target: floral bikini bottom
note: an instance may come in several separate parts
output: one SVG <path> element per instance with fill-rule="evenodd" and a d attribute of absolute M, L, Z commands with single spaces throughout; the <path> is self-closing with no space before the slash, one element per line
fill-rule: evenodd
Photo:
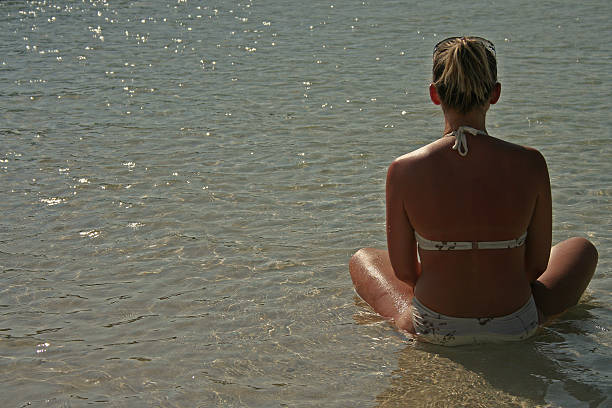
<path fill-rule="evenodd" d="M 482 318 L 462 318 L 443 315 L 428 308 L 421 303 L 414 297 L 412 301 L 412 320 L 418 339 L 431 343 L 450 346 L 468 344 L 513 341 L 519 341 L 527 338 L 534 334 L 538 327 L 539 321 L 538 311 L 532 295 L 525 305 L 516 311 L 506 316 Z"/>

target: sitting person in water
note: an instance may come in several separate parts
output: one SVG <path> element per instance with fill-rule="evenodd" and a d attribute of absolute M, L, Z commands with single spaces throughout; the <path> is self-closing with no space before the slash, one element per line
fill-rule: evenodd
<path fill-rule="evenodd" d="M 435 46 L 433 53 L 433 83 L 428 87 L 432 103 L 441 106 L 445 121 L 443 136 L 431 143 L 396 159 L 389 167 L 386 184 L 386 227 L 388 250 L 365 248 L 358 251 L 350 261 L 349 269 L 357 293 L 380 315 L 392 319 L 397 327 L 427 342 L 450 345 L 494 341 L 513 341 L 530 337 L 541 323 L 576 304 L 589 283 L 597 265 L 598 255 L 593 243 L 575 236 L 552 247 L 552 214 L 550 182 L 545 159 L 539 151 L 493 137 L 486 130 L 485 121 L 487 110 L 500 99 L 501 86 L 497 79 L 497 65 L 494 44 L 480 37 L 455 37 L 443 40 Z"/>

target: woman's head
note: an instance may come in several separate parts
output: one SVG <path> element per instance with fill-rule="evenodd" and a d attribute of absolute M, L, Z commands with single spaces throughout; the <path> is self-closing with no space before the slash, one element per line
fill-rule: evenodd
<path fill-rule="evenodd" d="M 433 82 L 441 103 L 446 107 L 465 113 L 488 102 L 491 95 L 497 84 L 497 66 L 494 47 L 492 43 L 480 37 L 454 37 L 443 40 L 435 46 L 433 56 Z"/>

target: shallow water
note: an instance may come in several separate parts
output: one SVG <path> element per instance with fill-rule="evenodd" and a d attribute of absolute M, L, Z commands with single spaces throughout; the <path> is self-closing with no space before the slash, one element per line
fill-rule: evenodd
<path fill-rule="evenodd" d="M 589 0 L 579 5 L 557 1 L 456 2 L 342 1 L 283 2 L 187 1 L 5 1 L 0 2 L 0 193 L 0 384 L 3 406 L 262 406 L 564 406 L 607 407 L 612 399 L 611 281 L 612 137 L 611 3 Z M 580 304 L 525 344 L 447 349 L 413 343 L 375 316 L 355 297 L 347 269 L 348 257 L 361 246 L 384 246 L 384 177 L 390 160 L 440 136 L 443 118 L 427 96 L 432 45 L 445 36 L 470 33 L 485 36 L 497 45 L 503 99 L 490 112 L 487 129 L 496 136 L 540 149 L 548 159 L 554 198 L 554 242 L 576 235 L 587 236 L 597 245 L 601 259 L 594 279 Z"/>

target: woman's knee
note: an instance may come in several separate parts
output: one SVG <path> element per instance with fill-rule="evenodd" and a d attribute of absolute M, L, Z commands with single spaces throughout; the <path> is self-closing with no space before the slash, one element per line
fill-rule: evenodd
<path fill-rule="evenodd" d="M 372 250 L 372 248 L 361 248 L 354 254 L 352 256 L 349 262 L 349 268 L 352 272 L 357 266 L 365 264 L 366 260 L 369 256 L 369 254 Z"/>
<path fill-rule="evenodd" d="M 599 255 L 596 248 L 592 242 L 587 239 L 583 237 L 572 237 L 564 242 L 570 243 L 585 252 L 596 257 Z"/>
<path fill-rule="evenodd" d="M 385 250 L 378 249 L 374 248 L 365 247 L 358 250 L 351 258 L 349 262 L 349 267 L 353 268 L 357 266 L 365 266 L 376 263 L 377 264 L 383 262 L 386 255 L 387 254 Z"/>
<path fill-rule="evenodd" d="M 577 237 L 577 241 L 578 239 L 582 247 L 586 257 L 587 257 L 597 263 L 598 259 L 598 253 L 597 249 L 593 243 L 585 238 L 579 237 Z"/>
<path fill-rule="evenodd" d="M 366 271 L 368 270 L 368 266 L 372 263 L 372 257 L 375 249 L 371 248 L 361 248 L 352 256 L 349 262 L 349 271 L 354 284 L 357 286 L 362 282 L 359 282 L 366 278 Z"/>
<path fill-rule="evenodd" d="M 583 263 L 588 271 L 593 274 L 597 264 L 598 260 L 598 253 L 597 249 L 593 243 L 587 239 L 582 237 L 574 237 L 567 240 L 566 242 L 571 245 L 574 250 L 578 252 L 581 263 Z"/>
<path fill-rule="evenodd" d="M 532 291 L 540 309 L 549 317 L 560 313 L 577 303 L 590 281 L 597 266 L 598 254 L 596 247 L 587 239 L 580 237 L 573 237 L 561 242 L 553 247 L 548 269 L 532 285 Z"/>
<path fill-rule="evenodd" d="M 551 257 L 560 259 L 564 262 L 575 263 L 581 264 L 586 263 L 592 267 L 596 266 L 598 259 L 598 252 L 595 246 L 588 239 L 581 237 L 573 237 L 559 243 L 552 248 Z"/>

